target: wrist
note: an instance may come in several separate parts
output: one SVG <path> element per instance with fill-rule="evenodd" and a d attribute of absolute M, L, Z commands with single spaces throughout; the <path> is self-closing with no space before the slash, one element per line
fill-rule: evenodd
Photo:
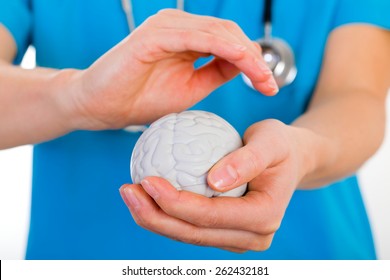
<path fill-rule="evenodd" d="M 292 135 L 291 139 L 293 139 L 293 148 L 296 152 L 297 156 L 296 157 L 298 168 L 299 183 L 297 189 L 307 189 L 317 187 L 323 185 L 323 182 L 327 182 L 326 173 L 327 168 L 333 164 L 337 158 L 337 147 L 332 140 L 316 133 L 309 129 L 301 127 L 290 126 Z"/>
<path fill-rule="evenodd" d="M 59 114 L 60 118 L 60 122 L 66 131 L 69 132 L 82 129 L 90 129 L 86 118 L 83 112 L 80 100 L 82 93 L 81 75 L 82 71 L 74 69 L 65 69 L 57 72 L 51 78 L 51 87 L 54 98 L 54 106 Z"/>

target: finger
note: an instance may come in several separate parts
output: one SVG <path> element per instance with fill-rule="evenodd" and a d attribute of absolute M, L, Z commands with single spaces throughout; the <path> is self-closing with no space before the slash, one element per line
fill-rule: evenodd
<path fill-rule="evenodd" d="M 233 21 L 205 15 L 197 15 L 175 9 L 163 9 L 155 16 L 159 18 L 153 23 L 162 28 L 181 28 L 197 30 L 210 33 L 224 37 L 228 40 L 240 44 L 245 45 L 254 56 L 260 58 L 261 51 L 259 52 L 257 47 L 253 43 L 245 34 L 241 28 Z"/>
<path fill-rule="evenodd" d="M 202 53 L 207 53 L 228 61 L 242 71 L 252 82 L 256 89 L 261 90 L 262 93 L 269 95 L 275 94 L 278 90 L 275 80 L 272 75 L 272 71 L 268 67 L 261 56 L 259 57 L 254 55 L 248 50 L 247 46 L 230 41 L 222 37 L 200 31 L 184 29 L 180 30 L 174 29 L 161 30 L 151 38 L 150 46 L 156 46 L 157 50 L 144 55 L 150 58 L 158 59 L 158 55 L 161 55 L 161 49 L 167 54 L 172 55 L 172 52 L 176 53 L 188 51 L 194 51 Z M 144 51 L 152 49 L 145 46 Z"/>
<path fill-rule="evenodd" d="M 249 145 L 247 145 L 235 151 L 234 151 L 223 158 L 212 167 L 208 174 L 207 181 L 210 187 L 219 192 L 226 192 L 250 181 L 261 174 L 269 165 L 272 160 L 273 159 L 267 158 L 268 154 L 261 155 L 261 151 L 256 150 Z"/>
<path fill-rule="evenodd" d="M 245 67 L 246 65 L 240 61 L 235 63 L 240 70 L 249 78 L 252 83 L 253 87 L 260 92 L 267 96 L 274 96 L 279 92 L 279 88 L 273 76 L 272 72 L 267 65 L 262 57 L 258 58 L 252 59 L 248 57 L 246 62 L 252 67 Z"/>
<path fill-rule="evenodd" d="M 245 146 L 232 152 L 223 158 L 212 167 L 208 174 L 207 180 L 209 185 L 216 191 L 225 192 L 251 181 L 265 170 L 286 158 L 288 154 L 288 148 L 282 132 L 285 126 L 282 122 L 275 121 L 270 120 L 261 122 L 251 126 L 246 132 L 244 136 Z"/>
<path fill-rule="evenodd" d="M 232 41 L 245 46 L 248 48 L 247 51 L 253 58 L 259 69 L 255 70 L 260 72 L 268 78 L 264 81 L 262 76 L 260 80 L 255 76 L 259 73 L 253 73 L 250 77 L 253 87 L 259 91 L 266 95 L 271 96 L 275 95 L 279 90 L 279 88 L 273 76 L 272 72 L 265 61 L 262 55 L 262 51 L 260 45 L 256 42 L 251 41 L 244 33 L 238 25 L 232 21 L 228 21 L 224 20 L 219 23 L 215 21 L 215 18 L 211 18 L 208 23 L 202 20 L 205 30 L 212 30 L 214 25 L 221 26 L 216 34 L 223 34 L 227 38 Z"/>
<path fill-rule="evenodd" d="M 203 31 L 186 29 L 165 29 L 149 28 L 147 32 L 146 31 L 142 33 L 142 39 L 137 37 L 137 45 L 129 36 L 127 40 L 133 44 L 135 49 L 134 53 L 140 61 L 152 63 L 162 59 L 171 57 L 173 53 L 178 53 L 192 51 L 200 53 L 211 54 L 222 58 L 229 61 L 235 61 L 243 58 L 248 47 L 228 40 L 220 36 L 217 36 Z"/>
<path fill-rule="evenodd" d="M 230 20 L 226 20 L 208 16 L 202 16 L 190 14 L 185 12 L 168 9 L 160 14 L 163 14 L 161 21 L 159 21 L 160 26 L 164 28 L 178 28 L 198 30 L 212 34 L 216 36 L 221 36 L 228 40 L 247 47 L 247 51 L 252 55 L 256 63 L 259 64 L 260 71 L 269 76 L 266 81 L 261 80 L 260 82 L 251 76 L 250 78 L 254 87 L 261 92 L 267 95 L 273 95 L 277 93 L 279 89 L 271 71 L 261 55 L 262 51 L 259 44 L 250 40 L 239 26 L 239 25 Z M 173 16 L 177 20 L 172 20 Z"/>
<path fill-rule="evenodd" d="M 247 47 L 227 40 L 225 38 L 217 36 L 204 32 L 185 29 L 164 29 L 160 30 L 156 29 L 143 37 L 141 44 L 137 45 L 134 55 L 142 62 L 150 63 L 170 57 L 174 54 L 191 51 L 210 54 L 225 60 L 236 66 L 241 71 L 247 75 L 257 89 L 262 91 L 265 95 L 272 95 L 278 90 L 273 78 L 272 73 L 261 58 L 255 57 L 247 51 Z"/>
<path fill-rule="evenodd" d="M 197 226 L 206 228 L 243 230 L 265 235 L 275 232 L 279 225 L 281 217 L 277 217 L 270 199 L 266 193 L 258 192 L 248 192 L 246 196 L 238 198 L 226 197 L 216 197 L 211 199 L 194 193 L 183 191 L 177 191 L 170 183 L 163 179 L 158 177 L 148 177 L 141 182 L 145 191 L 150 195 L 163 211 L 169 215 Z"/>
<path fill-rule="evenodd" d="M 267 249 L 270 245 L 271 240 L 269 236 L 264 237 L 254 233 L 237 230 L 201 228 L 176 218 L 170 216 L 160 209 L 150 196 L 138 185 L 125 185 L 121 187 L 120 192 L 130 211 L 136 223 L 142 227 L 151 231 L 168 237 L 172 239 L 181 241 L 187 243 L 204 246 L 209 246 L 231 248 L 231 250 L 239 251 L 254 250 L 258 251 Z"/>
<path fill-rule="evenodd" d="M 269 80 L 265 82 L 259 82 L 255 80 L 251 80 L 253 87 L 260 92 L 267 96 L 272 96 L 276 95 L 279 91 L 279 88 L 274 78 L 272 77 L 273 78 L 269 78 Z"/>
<path fill-rule="evenodd" d="M 213 36 L 221 37 L 228 41 L 245 47 L 248 56 L 256 66 L 253 71 L 245 72 L 249 70 L 242 69 L 242 70 L 252 82 L 253 86 L 263 94 L 271 96 L 276 94 L 279 90 L 277 84 L 272 75 L 272 71 L 268 67 L 261 54 L 261 49 L 259 44 L 255 44 L 248 38 L 240 27 L 234 22 L 230 20 L 221 19 L 214 17 L 199 15 L 194 15 L 186 12 L 170 9 L 166 9 L 161 11 L 156 15 L 150 18 L 145 24 L 153 27 L 159 33 L 164 30 L 172 31 L 185 30 L 190 33 L 196 31 L 200 31 Z M 163 38 L 166 42 L 167 37 Z"/>

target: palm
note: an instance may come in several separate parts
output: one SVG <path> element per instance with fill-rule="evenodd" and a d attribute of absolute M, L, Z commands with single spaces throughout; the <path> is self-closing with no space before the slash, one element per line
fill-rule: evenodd
<path fill-rule="evenodd" d="M 172 111 L 180 111 L 192 105 L 198 94 L 200 91 L 202 96 L 206 94 L 204 88 L 194 86 L 195 70 L 193 65 L 194 61 L 193 59 L 184 59 L 180 57 L 161 60 L 150 68 L 147 76 L 148 78 L 138 93 L 137 97 L 140 103 L 149 105 L 156 109 L 158 115 L 162 115 Z M 153 106 L 157 102 L 165 106 Z"/>
<path fill-rule="evenodd" d="M 297 172 L 293 168 L 288 159 L 283 162 L 273 167 L 268 168 L 252 180 L 249 184 L 249 191 L 247 195 L 254 197 L 261 200 L 261 203 L 267 203 L 272 211 L 269 212 L 275 214 L 280 221 L 282 218 L 292 196 L 297 184 Z"/>

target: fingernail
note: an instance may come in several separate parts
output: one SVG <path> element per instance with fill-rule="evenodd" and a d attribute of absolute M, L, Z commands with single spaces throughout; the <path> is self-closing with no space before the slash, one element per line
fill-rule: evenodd
<path fill-rule="evenodd" d="M 141 205 L 138 199 L 132 189 L 128 187 L 129 188 L 125 188 L 123 192 L 124 192 L 125 195 L 127 200 L 131 207 L 133 207 L 135 209 L 139 209 Z"/>
<path fill-rule="evenodd" d="M 237 181 L 238 177 L 237 171 L 232 167 L 232 166 L 228 165 L 226 166 L 218 169 L 212 172 L 210 176 L 210 184 L 211 184 L 216 188 L 220 190 L 222 190 L 227 187 L 233 184 Z"/>
<path fill-rule="evenodd" d="M 273 93 L 277 93 L 279 90 L 278 86 L 274 78 L 273 77 L 269 79 L 267 84 L 273 91 Z"/>
<path fill-rule="evenodd" d="M 152 198 L 157 199 L 159 196 L 159 194 L 156 188 L 148 181 L 144 179 L 144 180 L 141 181 L 141 185 Z"/>
<path fill-rule="evenodd" d="M 268 76 L 272 75 L 272 71 L 270 69 L 265 63 L 264 61 L 260 60 L 259 61 L 258 59 L 257 64 L 259 68 L 262 72 L 263 73 Z"/>

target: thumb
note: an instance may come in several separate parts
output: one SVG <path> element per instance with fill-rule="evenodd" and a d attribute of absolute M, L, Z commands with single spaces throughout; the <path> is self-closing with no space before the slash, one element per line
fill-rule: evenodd
<path fill-rule="evenodd" d="M 267 168 L 282 162 L 289 156 L 289 147 L 287 139 L 288 135 L 286 130 L 287 126 L 281 122 L 276 120 L 264 120 L 253 125 L 248 128 L 244 135 L 244 139 L 245 146 L 239 149 L 234 151 L 223 158 L 210 169 L 207 180 L 210 187 L 217 191 L 225 192 L 251 181 L 258 176 Z"/>
<path fill-rule="evenodd" d="M 259 154 L 251 146 L 247 145 L 227 155 L 212 167 L 208 174 L 207 180 L 210 187 L 215 190 L 221 192 L 226 192 L 252 180 L 265 170 L 269 162 L 266 158 L 261 158 Z"/>
<path fill-rule="evenodd" d="M 197 85 L 197 87 L 208 93 L 214 90 L 222 85 L 232 79 L 240 73 L 240 70 L 236 66 L 229 62 L 225 60 L 219 58 L 215 58 L 205 65 L 196 70 L 193 78 L 194 78 L 193 82 Z"/>

